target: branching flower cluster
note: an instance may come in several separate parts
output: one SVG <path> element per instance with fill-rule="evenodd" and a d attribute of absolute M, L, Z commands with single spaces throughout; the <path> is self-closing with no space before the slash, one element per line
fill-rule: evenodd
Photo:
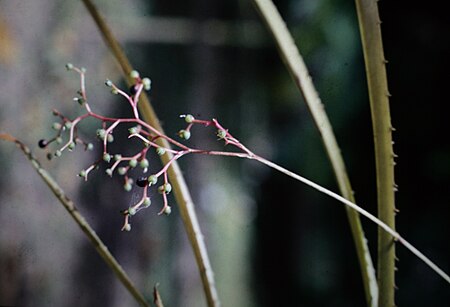
<path fill-rule="evenodd" d="M 77 126 L 85 119 L 90 117 L 101 121 L 101 128 L 97 129 L 96 136 L 102 143 L 103 149 L 101 157 L 96 161 L 86 168 L 80 171 L 79 176 L 87 181 L 90 173 L 102 163 L 106 163 L 108 167 L 105 172 L 111 177 L 116 173 L 124 177 L 124 186 L 125 191 L 131 191 L 133 184 L 143 188 L 142 196 L 139 201 L 122 212 L 125 218 L 122 231 L 131 231 L 130 218 L 142 209 L 148 208 L 151 204 L 151 199 L 149 188 L 161 182 L 157 189 L 163 200 L 163 206 L 158 214 L 170 215 L 171 207 L 168 203 L 168 195 L 172 190 L 172 186 L 169 182 L 168 175 L 168 169 L 174 162 L 185 155 L 194 153 L 198 154 L 219 155 L 254 159 L 258 157 L 230 134 L 227 129 L 223 128 L 216 119 L 208 120 L 200 120 L 189 114 L 180 116 L 187 124 L 186 128 L 180 130 L 177 134 L 181 140 L 189 140 L 191 136 L 191 129 L 196 124 L 215 128 L 218 139 L 237 148 L 240 152 L 211 151 L 191 148 L 164 134 L 147 123 L 140 118 L 138 109 L 139 97 L 144 90 L 149 91 L 151 87 L 151 80 L 146 77 L 142 79 L 137 71 L 132 71 L 129 76 L 134 80 L 134 84 L 130 88 L 128 93 L 120 89 L 110 80 L 106 80 L 105 85 L 110 87 L 113 94 L 122 95 L 131 108 L 132 113 L 131 117 L 117 118 L 104 116 L 93 112 L 88 102 L 85 84 L 86 69 L 78 68 L 69 63 L 66 66 L 67 70 L 74 71 L 80 75 L 81 89 L 77 92 L 78 96 L 73 99 L 83 107 L 86 112 L 72 120 L 66 117 L 56 110 L 52 112 L 60 120 L 51 126 L 58 132 L 52 139 L 43 139 L 38 142 L 39 147 L 44 148 L 54 142 L 62 146 L 53 153 L 48 153 L 47 157 L 50 159 L 54 156 L 60 157 L 64 151 L 71 151 L 78 145 L 82 145 L 85 150 L 93 150 L 93 144 L 84 141 L 78 134 Z M 119 153 L 113 153 L 109 151 L 108 144 L 114 141 L 114 131 L 124 125 L 133 127 L 127 129 L 129 133 L 128 139 L 137 138 L 142 142 L 142 149 L 133 155 L 125 156 Z M 148 176 L 143 176 L 134 180 L 128 172 L 138 166 L 142 168 L 144 174 L 148 173 L 149 162 L 147 155 L 150 149 L 154 150 L 159 156 L 170 155 L 168 160 L 159 171 Z M 163 147 L 157 143 L 158 139 L 165 139 L 173 148 Z M 68 141 L 63 145 L 63 134 L 68 132 Z"/>

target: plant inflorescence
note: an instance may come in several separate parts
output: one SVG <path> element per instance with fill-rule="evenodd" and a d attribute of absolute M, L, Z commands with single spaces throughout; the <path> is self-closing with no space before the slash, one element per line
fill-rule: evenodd
<path fill-rule="evenodd" d="M 116 173 L 124 178 L 123 188 L 127 191 L 131 191 L 134 184 L 143 189 L 142 196 L 139 201 L 122 212 L 125 218 L 122 230 L 131 231 L 130 218 L 142 209 L 148 208 L 151 204 L 151 196 L 148 188 L 161 182 L 157 189 L 163 200 L 163 208 L 157 213 L 169 215 L 172 209 L 168 202 L 168 195 L 172 190 L 172 186 L 169 181 L 167 172 L 172 163 L 185 155 L 195 153 L 199 154 L 220 155 L 252 158 L 256 156 L 228 132 L 216 119 L 208 120 L 195 119 L 192 114 L 180 115 L 187 125 L 184 129 L 179 130 L 177 134 L 180 139 L 186 141 L 190 139 L 192 127 L 196 124 L 215 128 L 218 139 L 223 141 L 227 144 L 235 146 L 241 152 L 209 151 L 190 147 L 166 135 L 144 121 L 140 117 L 138 109 L 139 98 L 143 90 L 149 91 L 151 87 L 151 80 L 147 77 L 141 78 L 140 74 L 134 70 L 129 75 L 134 81 L 128 92 L 122 90 L 110 80 L 106 80 L 105 85 L 110 88 L 112 93 L 123 97 L 129 105 L 132 113 L 129 117 L 119 118 L 104 116 L 94 112 L 88 102 L 85 84 L 86 69 L 76 67 L 70 63 L 66 65 L 67 70 L 74 71 L 80 75 L 81 88 L 73 100 L 77 102 L 84 108 L 86 112 L 72 120 L 66 117 L 57 110 L 53 110 L 53 114 L 58 118 L 58 122 L 53 123 L 52 128 L 58 132 L 52 139 L 43 139 L 38 142 L 38 147 L 45 148 L 53 142 L 62 145 L 53 153 L 47 153 L 49 160 L 54 156 L 60 157 L 65 150 L 71 151 L 78 145 L 82 145 L 85 150 L 93 150 L 93 144 L 85 141 L 79 136 L 77 126 L 85 119 L 90 117 L 101 121 L 101 128 L 97 129 L 96 136 L 102 143 L 103 149 L 100 157 L 93 163 L 78 173 L 87 182 L 90 172 L 98 168 L 101 163 L 107 163 L 106 174 L 112 177 Z M 124 126 L 128 128 L 129 139 L 136 138 L 141 141 L 142 147 L 138 152 L 130 156 L 126 156 L 119 153 L 113 153 L 108 149 L 108 144 L 114 141 L 114 131 Z M 147 154 L 152 149 L 160 156 L 168 154 L 172 155 L 166 164 L 156 173 L 146 176 L 149 165 Z M 143 176 L 133 179 L 129 171 L 139 166 L 142 170 Z M 164 147 L 158 144 L 158 139 L 166 139 L 174 148 Z M 63 144 L 63 134 L 68 131 L 68 141 Z"/>
<path fill-rule="evenodd" d="M 371 213 L 356 204 L 333 192 L 254 153 L 246 147 L 215 119 L 209 120 L 200 120 L 189 114 L 180 116 L 187 124 L 186 128 L 179 130 L 177 134 L 180 139 L 186 141 L 190 139 L 192 127 L 196 124 L 216 129 L 216 135 L 218 139 L 238 150 L 239 151 L 219 151 L 199 149 L 188 146 L 166 135 L 151 125 L 140 119 L 138 108 L 139 97 L 144 90 L 151 90 L 151 82 L 149 78 L 141 78 L 138 72 L 133 70 L 129 76 L 135 80 L 128 93 L 120 89 L 111 80 L 106 80 L 105 85 L 110 87 L 112 93 L 123 96 L 131 108 L 132 116 L 121 118 L 103 116 L 92 111 L 87 99 L 85 87 L 85 69 L 76 67 L 71 64 L 67 64 L 66 69 L 79 73 L 81 82 L 81 88 L 74 99 L 84 108 L 86 112 L 72 120 L 64 116 L 55 109 L 52 113 L 61 120 L 52 125 L 57 132 L 56 136 L 49 140 L 43 139 L 38 142 L 39 147 L 45 148 L 53 142 L 63 144 L 62 135 L 65 131 L 69 131 L 69 137 L 66 143 L 52 154 L 48 154 L 49 159 L 54 155 L 60 157 L 65 150 L 73 150 L 77 144 L 82 144 L 86 150 L 93 149 L 93 144 L 84 141 L 78 136 L 77 125 L 83 120 L 90 117 L 101 121 L 101 128 L 97 129 L 96 134 L 103 144 L 103 150 L 99 159 L 85 169 L 79 172 L 79 176 L 87 180 L 90 172 L 98 167 L 100 163 L 107 163 L 108 167 L 105 172 L 112 177 L 115 172 L 124 177 L 124 189 L 129 192 L 134 184 L 143 188 L 142 196 L 139 201 L 122 211 L 125 219 L 122 231 L 131 231 L 130 218 L 143 209 L 148 208 L 151 204 L 151 198 L 149 187 L 154 186 L 161 182 L 157 189 L 163 200 L 163 206 L 158 214 L 171 214 L 171 207 L 168 203 L 168 195 L 172 190 L 172 186 L 169 181 L 168 170 L 175 161 L 188 154 L 199 154 L 229 156 L 256 160 L 337 200 L 372 221 L 408 249 L 448 282 L 450 284 L 450 277 L 441 269 L 397 232 Z M 122 125 L 127 125 L 129 134 L 128 138 L 136 138 L 141 141 L 142 149 L 130 156 L 124 156 L 119 153 L 113 153 L 109 151 L 108 144 L 114 141 L 114 131 Z M 151 148 L 160 156 L 169 155 L 161 169 L 157 172 L 148 176 L 142 176 L 135 180 L 129 175 L 129 171 L 139 165 L 143 170 L 143 174 L 147 173 L 149 164 L 147 153 Z M 174 147 L 160 145 L 162 139 Z"/>

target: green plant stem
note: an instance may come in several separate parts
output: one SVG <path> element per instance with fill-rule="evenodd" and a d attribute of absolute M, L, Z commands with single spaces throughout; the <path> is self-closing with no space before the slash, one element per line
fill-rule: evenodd
<path fill-rule="evenodd" d="M 386 70 L 382 42 L 381 30 L 377 2 L 373 0 L 356 0 L 356 5 L 365 63 L 372 118 L 376 164 L 377 188 L 378 217 L 393 229 L 395 229 L 395 205 L 394 158 L 391 121 L 389 105 L 389 96 L 387 84 Z M 380 291 L 379 300 L 381 306 L 395 306 L 395 246 L 392 236 L 380 230 L 378 236 L 378 282 Z"/>
<path fill-rule="evenodd" d="M 34 156 L 28 147 L 12 136 L 5 134 L 0 134 L 0 139 L 16 143 L 17 145 L 22 151 L 40 176 L 78 225 L 88 238 L 94 247 L 103 259 L 107 265 L 111 268 L 118 278 L 130 293 L 141 306 L 150 306 L 144 297 L 134 285 L 129 277 L 114 257 L 109 251 L 107 247 L 101 240 L 82 215 L 71 200 L 66 195 L 62 189 L 46 170 L 42 168 L 39 161 Z"/>
<path fill-rule="evenodd" d="M 318 94 L 313 84 L 312 79 L 295 43 L 281 16 L 272 1 L 268 0 L 252 0 L 274 38 L 280 54 L 288 70 L 301 92 L 310 111 L 314 121 L 321 135 L 326 151 L 331 163 L 339 188 L 341 194 L 347 199 L 354 203 L 355 201 L 346 168 L 330 123 Z M 347 214 L 353 237 L 360 265 L 366 296 L 366 301 L 369 306 L 377 306 L 378 290 L 374 268 L 359 216 L 357 212 L 346 207 Z"/>
<path fill-rule="evenodd" d="M 172 184 L 174 193 L 187 234 L 195 256 L 202 282 L 208 306 L 220 306 L 220 303 L 215 285 L 214 276 L 211 266 L 206 247 L 200 228 L 192 199 L 181 171 L 177 163 L 174 161 L 168 171 L 169 177 Z M 90 0 L 82 0 L 96 23 L 106 43 L 121 67 L 128 84 L 131 85 L 133 81 L 129 76 L 132 69 L 130 62 L 117 41 L 106 23 L 96 8 Z M 139 109 L 145 121 L 164 134 L 163 130 L 146 94 L 142 93 L 140 97 L 139 105 Z M 173 156 L 169 151 L 161 157 L 163 164 L 169 163 Z M 156 140 L 161 147 L 170 148 L 170 144 L 163 138 Z"/>

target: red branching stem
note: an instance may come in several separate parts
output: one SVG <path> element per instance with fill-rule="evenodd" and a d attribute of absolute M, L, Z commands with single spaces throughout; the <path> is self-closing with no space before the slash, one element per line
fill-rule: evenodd
<path fill-rule="evenodd" d="M 75 129 L 77 124 L 83 119 L 89 116 L 87 115 L 89 114 L 85 114 L 85 115 L 80 116 L 75 119 L 75 120 L 71 122 L 70 133 L 68 142 L 60 149 L 61 153 L 63 151 L 73 142 L 74 132 Z M 69 120 L 68 122 L 70 122 Z"/>
<path fill-rule="evenodd" d="M 184 155 L 188 154 L 191 151 L 180 151 L 172 157 L 157 174 L 154 175 L 157 177 L 161 176 L 161 174 L 164 174 L 165 183 L 167 183 L 167 171 L 173 162 L 177 160 Z"/>
<path fill-rule="evenodd" d="M 89 172 L 90 172 L 97 166 L 96 162 L 95 164 L 93 164 L 85 170 L 85 174 L 84 178 L 86 182 L 87 181 Z"/>
<path fill-rule="evenodd" d="M 105 136 L 103 142 L 104 147 L 104 151 L 102 152 L 106 153 L 107 151 L 107 146 L 108 138 L 107 138 L 109 134 L 112 134 L 113 129 L 121 123 L 122 121 L 121 119 L 117 119 L 110 127 L 109 126 L 106 130 Z"/>
<path fill-rule="evenodd" d="M 159 215 L 160 215 L 164 213 L 168 207 L 168 202 L 167 195 L 164 191 L 162 194 L 163 200 L 163 207 L 158 214 Z"/>

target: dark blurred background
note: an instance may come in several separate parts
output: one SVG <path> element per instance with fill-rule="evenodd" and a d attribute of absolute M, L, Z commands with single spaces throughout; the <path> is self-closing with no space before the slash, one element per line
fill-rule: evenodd
<path fill-rule="evenodd" d="M 96 112 L 114 116 L 128 116 L 130 112 L 123 101 L 109 94 L 103 83 L 106 77 L 122 85 L 119 70 L 81 1 L 38 0 L 25 2 L 0 0 L 0 131 L 11 133 L 30 145 L 96 230 L 141 290 L 150 297 L 153 284 L 157 283 L 166 306 L 206 306 L 196 265 L 176 205 L 170 218 L 157 216 L 162 201 L 155 196 L 152 206 L 132 219 L 133 229 L 130 233 L 120 232 L 122 217 L 119 213 L 139 197 L 139 191 L 123 192 L 119 178 L 108 178 L 102 169 L 92 174 L 87 184 L 75 175 L 95 160 L 99 150 L 87 154 L 79 149 L 47 162 L 44 151 L 37 149 L 37 140 L 51 136 L 51 109 L 55 108 L 72 118 L 83 112 L 71 101 L 80 84 L 76 74 L 65 72 L 64 63 L 70 62 L 88 69 L 88 99 Z M 216 118 L 246 145 L 257 153 L 334 190 L 338 190 L 319 136 L 302 99 L 283 64 L 269 34 L 249 1 L 105 1 L 95 1 L 124 47 L 134 66 L 144 75 L 152 77 L 153 87 L 150 96 L 167 134 L 173 137 L 184 125 L 177 115 L 188 113 L 203 119 Z M 219 294 L 224 306 L 361 306 L 365 304 L 359 269 L 343 205 L 255 162 L 219 157 L 192 156 L 183 158 L 180 163 L 192 193 L 215 273 Z M 399 186 L 397 230 L 448 273 L 450 254 L 448 241 L 450 162 L 449 122 L 446 110 L 450 47 L 447 10 L 435 3 L 422 3 L 419 7 L 391 1 L 379 2 L 391 100 L 392 118 L 397 159 L 396 180 Z M 47 306 L 130 306 L 134 303 L 25 159 L 12 144 L 0 143 L 0 305 Z M 376 212 L 376 194 L 371 123 L 363 61 L 354 2 L 347 0 L 283 0 L 276 3 L 304 57 L 331 120 L 347 166 L 358 203 L 371 212 Z M 398 306 L 444 306 L 450 302 L 449 285 L 402 247 L 398 245 L 397 302 Z M 196 128 L 190 144 L 204 148 L 218 147 L 212 130 Z M 113 152 L 132 153 L 139 149 L 133 143 L 125 145 L 125 132 L 116 136 Z M 376 226 L 363 219 L 373 258 L 376 263 Z M 81 126 L 81 133 L 92 141 L 99 123 L 88 121 Z M 154 156 L 151 163 L 152 171 L 161 168 Z"/>

